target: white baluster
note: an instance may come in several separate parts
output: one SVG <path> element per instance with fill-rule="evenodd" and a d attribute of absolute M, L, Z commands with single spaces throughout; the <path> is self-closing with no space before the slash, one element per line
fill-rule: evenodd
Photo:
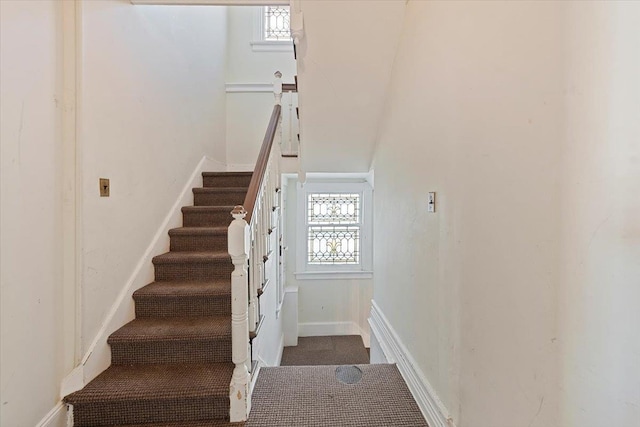
<path fill-rule="evenodd" d="M 277 105 L 281 105 L 282 95 L 282 74 L 279 70 L 274 73 L 275 78 L 274 83 L 274 92 L 275 102 Z"/>
<path fill-rule="evenodd" d="M 255 260 L 258 258 L 259 248 L 258 250 L 259 240 L 257 237 L 257 231 L 255 223 L 255 220 L 252 219 L 253 226 L 250 231 L 252 244 L 251 249 L 251 255 L 249 259 L 250 265 L 249 299 L 248 309 L 249 313 L 249 330 L 253 332 L 255 331 L 257 323 L 257 293 L 256 286 L 258 274 L 258 267 Z M 254 206 L 254 216 L 257 212 Z"/>
<path fill-rule="evenodd" d="M 249 238 L 250 234 L 249 226 L 245 220 L 246 212 L 242 206 L 236 206 L 231 213 L 234 219 L 228 229 L 228 251 L 231 256 L 234 267 L 231 277 L 232 305 L 232 360 L 235 365 L 230 385 L 230 422 L 246 421 L 250 410 L 251 404 L 249 392 L 249 373 L 247 367 L 247 363 L 249 356 L 249 330 L 247 301 L 248 297 L 248 277 L 246 268 L 250 247 Z"/>
<path fill-rule="evenodd" d="M 293 92 L 289 92 L 289 110 L 288 117 L 289 121 L 288 140 L 288 146 L 286 150 L 286 154 L 294 154 L 293 148 L 294 134 L 294 127 L 293 122 L 294 124 L 293 96 Z"/>

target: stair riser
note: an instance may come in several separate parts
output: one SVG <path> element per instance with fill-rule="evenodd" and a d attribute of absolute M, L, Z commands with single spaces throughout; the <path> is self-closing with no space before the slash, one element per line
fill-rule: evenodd
<path fill-rule="evenodd" d="M 173 235 L 170 239 L 170 250 L 178 252 L 181 251 L 227 251 L 227 234 L 223 234 L 221 235 L 208 235 L 186 236 L 181 236 Z"/>
<path fill-rule="evenodd" d="M 233 219 L 230 212 L 218 211 L 215 212 L 209 213 L 183 212 L 183 226 L 188 227 L 201 227 L 224 226 L 229 226 Z"/>
<path fill-rule="evenodd" d="M 227 261 L 216 263 L 185 263 L 163 264 L 155 265 L 155 281 L 169 281 L 173 280 L 180 281 L 204 281 L 229 278 L 233 270 L 233 266 L 230 259 Z"/>
<path fill-rule="evenodd" d="M 137 318 L 176 317 L 205 316 L 231 315 L 231 298 L 229 294 L 224 296 L 208 297 L 135 297 L 135 310 Z"/>
<path fill-rule="evenodd" d="M 207 397 L 172 399 L 134 400 L 99 402 L 73 405 L 74 427 L 89 427 L 124 424 L 160 423 L 173 422 L 195 421 L 209 419 L 229 419 L 229 397 L 224 397 Z"/>
<path fill-rule="evenodd" d="M 144 342 L 139 341 L 114 343 L 110 342 L 112 365 L 155 364 L 200 363 L 218 363 L 231 362 L 231 338 L 222 338 L 224 339 L 196 340 L 154 341 Z"/>
<path fill-rule="evenodd" d="M 223 187 L 248 187 L 251 180 L 251 175 L 247 176 L 225 176 L 207 177 L 203 177 L 203 186 L 208 188 Z"/>
<path fill-rule="evenodd" d="M 194 206 L 209 206 L 232 205 L 243 205 L 246 192 L 221 192 L 217 193 L 194 193 Z"/>

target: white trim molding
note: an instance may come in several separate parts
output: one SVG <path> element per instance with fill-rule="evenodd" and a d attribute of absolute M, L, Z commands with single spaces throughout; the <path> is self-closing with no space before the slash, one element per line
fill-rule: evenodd
<path fill-rule="evenodd" d="M 82 43 L 82 1 L 62 2 L 62 62 L 63 66 L 62 123 L 62 187 L 63 191 L 62 218 L 62 245 L 62 264 L 63 328 L 64 368 L 67 372 L 79 361 L 82 355 L 81 343 L 82 259 L 82 228 L 81 224 L 82 212 L 82 192 L 81 109 Z"/>
<path fill-rule="evenodd" d="M 266 93 L 273 94 L 273 83 L 226 83 L 226 93 Z"/>
<path fill-rule="evenodd" d="M 320 322 L 298 323 L 298 335 L 301 337 L 324 336 L 341 335 L 361 335 L 361 328 L 354 322 L 344 321 L 346 322 Z"/>
<path fill-rule="evenodd" d="M 65 403 L 59 402 L 44 417 L 36 425 L 36 427 L 61 427 L 67 425 L 67 415 L 65 409 Z"/>
<path fill-rule="evenodd" d="M 135 5 L 180 5 L 184 6 L 195 5 L 228 6 L 256 6 L 279 5 L 289 6 L 289 1 L 283 0 L 131 0 L 131 3 Z"/>
<path fill-rule="evenodd" d="M 366 330 L 362 328 L 355 322 L 344 321 L 346 322 L 318 322 L 298 323 L 298 336 L 302 337 L 348 335 L 357 335 L 361 336 L 365 347 L 370 347 L 370 335 Z"/>
<path fill-rule="evenodd" d="M 250 44 L 254 52 L 293 52 L 293 41 L 251 41 Z"/>
<path fill-rule="evenodd" d="M 348 279 L 369 279 L 373 278 L 373 271 L 355 271 L 333 272 L 309 271 L 311 272 L 295 272 L 294 274 L 296 279 L 303 280 L 333 280 Z"/>
<path fill-rule="evenodd" d="M 415 361 L 402 342 L 394 329 L 375 301 L 372 300 L 372 306 L 369 321 L 373 338 L 380 346 L 388 363 L 395 363 L 408 386 L 426 420 L 430 427 L 455 427 L 453 419 L 449 416 L 449 412 L 439 398 L 424 374 L 418 367 Z"/>

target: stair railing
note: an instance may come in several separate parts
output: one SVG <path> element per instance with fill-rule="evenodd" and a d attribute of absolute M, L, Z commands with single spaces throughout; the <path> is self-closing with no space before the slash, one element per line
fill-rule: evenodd
<path fill-rule="evenodd" d="M 234 268 L 231 279 L 232 305 L 232 360 L 235 365 L 230 386 L 230 422 L 246 421 L 251 407 L 250 384 L 253 373 L 250 346 L 250 339 L 254 338 L 259 327 L 261 318 L 258 297 L 266 283 L 265 265 L 274 252 L 270 235 L 277 225 L 274 213 L 278 206 L 280 182 L 279 164 L 281 146 L 280 141 L 274 145 L 275 138 L 282 139 L 282 120 L 281 113 L 282 89 L 281 72 L 275 72 L 274 95 L 276 101 L 243 205 L 235 206 L 231 214 L 234 218 L 228 229 L 228 249 Z"/>

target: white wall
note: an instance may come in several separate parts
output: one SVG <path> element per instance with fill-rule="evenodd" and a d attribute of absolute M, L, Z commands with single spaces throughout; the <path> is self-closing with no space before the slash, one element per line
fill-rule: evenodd
<path fill-rule="evenodd" d="M 51 1 L 28 2 L 22 1 L 1 1 L 0 6 L 0 63 L 1 215 L 0 226 L 1 244 L 0 255 L 1 299 L 0 425 L 16 427 L 33 427 L 58 403 L 60 382 L 72 360 L 65 360 L 62 289 L 62 139 L 61 128 L 62 106 L 62 37 L 62 8 L 59 2 Z"/>
<path fill-rule="evenodd" d="M 297 240 L 296 235 L 297 225 L 297 179 L 291 178 L 286 188 L 287 198 L 285 213 L 286 217 L 287 243 L 286 287 L 298 287 L 298 321 L 300 336 L 317 335 L 319 330 L 321 335 L 359 334 L 363 333 L 366 344 L 368 345 L 369 326 L 367 320 L 370 310 L 373 287 L 373 279 L 342 279 L 312 280 L 296 279 L 295 275 L 296 267 Z M 328 333 L 322 331 L 334 331 Z"/>
<path fill-rule="evenodd" d="M 83 161 L 83 332 L 84 349 L 94 338 L 112 305 L 202 156 L 207 155 L 221 162 L 225 161 L 225 81 L 227 17 L 225 7 L 200 7 L 134 6 L 126 1 L 92 1 L 84 3 L 83 21 L 82 130 L 81 138 Z M 99 177 L 110 178 L 112 196 L 100 199 L 98 192 Z"/>
<path fill-rule="evenodd" d="M 262 6 L 228 6 L 228 53 L 227 76 L 229 83 L 267 83 L 272 81 L 274 72 L 279 69 L 283 74 L 283 81 L 293 83 L 296 72 L 296 65 L 293 55 L 293 50 L 277 52 L 272 51 L 254 52 L 250 44 L 253 40 L 253 32 L 256 9 L 262 9 Z"/>
<path fill-rule="evenodd" d="M 250 43 L 253 38 L 253 28 L 255 20 L 256 7 L 240 6 L 230 6 L 228 10 L 228 46 L 227 83 L 273 83 L 275 71 L 281 71 L 283 75 L 282 80 L 286 83 L 293 83 L 296 72 L 296 66 L 292 50 L 283 52 L 253 51 Z M 273 93 L 227 93 L 227 143 L 226 162 L 231 168 L 252 170 L 255 163 L 274 104 Z"/>
<path fill-rule="evenodd" d="M 406 1 L 390 0 L 324 0 L 320 1 L 300 1 L 301 10 L 304 14 L 304 35 L 297 50 L 300 96 L 303 155 L 301 159 L 303 169 L 308 172 L 368 173 L 378 131 L 380 115 L 385 106 L 384 97 L 390 80 L 392 67 L 398 41 L 401 33 Z"/>
<path fill-rule="evenodd" d="M 560 326 L 562 403 L 560 425 L 593 427 L 607 425 L 631 427 L 640 423 L 640 282 L 640 79 L 640 3 L 601 4 L 570 4 L 567 11 L 570 17 L 565 44 L 566 61 L 564 141 L 562 145 L 562 175 L 560 280 L 561 286 L 558 319 Z"/>
<path fill-rule="evenodd" d="M 637 4 L 522 2 L 409 2 L 374 163 L 376 179 L 375 220 L 374 298 L 459 427 L 596 426 L 608 425 L 635 426 L 640 418 L 640 337 L 632 326 L 638 324 L 640 234 L 638 121 L 640 114 L 638 21 L 640 10 Z M 437 191 L 437 213 L 429 214 L 426 210 L 427 191 Z"/>

